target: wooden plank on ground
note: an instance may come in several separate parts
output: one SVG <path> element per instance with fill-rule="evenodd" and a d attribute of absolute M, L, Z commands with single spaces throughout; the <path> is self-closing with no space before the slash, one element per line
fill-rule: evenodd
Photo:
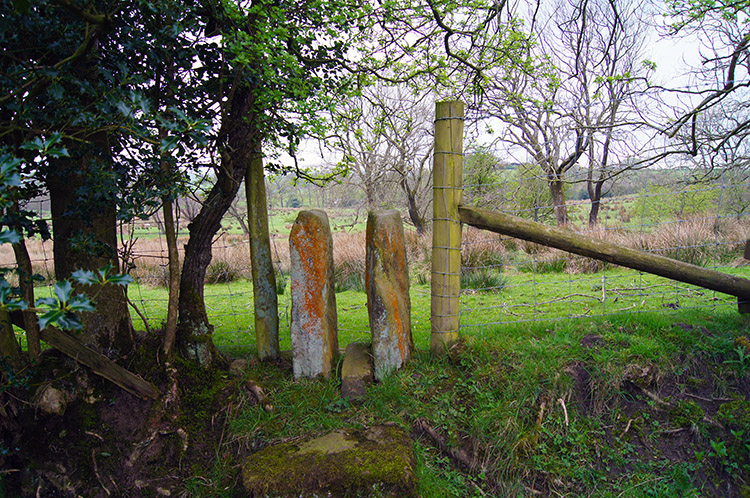
<path fill-rule="evenodd" d="M 51 346 L 74 359 L 78 362 L 89 367 L 97 374 L 114 383 L 129 392 L 145 399 L 157 399 L 161 394 L 157 387 L 118 365 L 105 356 L 86 346 L 77 339 L 57 329 L 47 328 L 41 331 L 41 339 Z"/>

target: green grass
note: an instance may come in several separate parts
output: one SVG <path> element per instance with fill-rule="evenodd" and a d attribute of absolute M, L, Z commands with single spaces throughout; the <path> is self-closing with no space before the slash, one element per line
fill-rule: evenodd
<path fill-rule="evenodd" d="M 415 446 L 420 497 L 529 496 L 531 488 L 548 496 L 722 496 L 712 484 L 727 478 L 721 462 L 707 455 L 702 462 L 674 457 L 674 447 L 658 443 L 680 428 L 669 413 L 628 389 L 625 380 L 633 364 L 650 368 L 676 399 L 699 380 L 712 379 L 723 382 L 730 391 L 747 380 L 722 361 L 729 356 L 734 339 L 747 329 L 746 319 L 733 312 L 711 313 L 683 311 L 670 317 L 657 313 L 561 322 L 543 322 L 496 327 L 481 334 L 464 331 L 461 344 L 446 357 L 437 360 L 421 349 L 403 370 L 370 388 L 364 400 L 355 404 L 341 399 L 336 374 L 331 379 L 294 381 L 290 371 L 266 364 L 253 365 L 245 374 L 265 387 L 276 408 L 270 413 L 256 406 L 245 407 L 230 424 L 233 435 L 246 444 L 263 444 L 323 433 L 339 427 L 360 427 L 380 423 L 394 423 L 411 431 L 418 420 L 426 420 L 445 440 L 450 448 L 462 448 L 476 456 L 478 464 L 472 471 L 460 466 L 424 436 L 418 437 Z M 685 444 L 688 451 L 711 452 L 710 441 L 721 438 L 708 423 L 698 419 L 693 434 Z M 583 338 L 596 334 L 599 342 L 593 347 L 583 346 Z M 696 325 L 692 330 L 674 324 L 675 320 Z M 743 456 L 737 456 L 737 466 L 747 465 Z M 657 392 L 656 384 L 647 387 Z"/>
<path fill-rule="evenodd" d="M 688 418 L 660 406 L 628 382 L 633 371 L 649 371 L 644 387 L 677 408 L 697 401 L 683 393 L 692 393 L 704 399 L 734 399 L 750 381 L 750 360 L 738 352 L 737 339 L 749 333 L 747 318 L 736 313 L 736 299 L 624 269 L 610 269 L 594 275 L 538 274 L 502 272 L 504 287 L 500 293 L 467 292 L 462 298 L 462 341 L 445 358 L 430 357 L 429 285 L 411 285 L 413 335 L 417 349 L 413 360 L 399 372 L 368 388 L 367 397 L 353 404 L 340 398 L 340 362 L 329 380 L 293 380 L 291 369 L 275 363 L 253 363 L 243 375 L 263 386 L 275 409 L 266 413 L 248 397 L 229 422 L 227 439 L 245 448 L 258 448 L 280 441 L 321 434 L 333 429 L 393 423 L 413 432 L 418 421 L 427 421 L 451 448 L 462 448 L 477 459 L 472 470 L 460 465 L 425 435 L 414 436 L 420 497 L 527 496 L 540 493 L 545 496 L 636 497 L 724 496 L 726 482 L 738 493 L 750 473 L 750 458 L 740 450 L 749 439 L 735 428 L 724 430 L 710 422 L 722 405 L 700 402 L 707 418 Z M 254 354 L 252 284 L 247 280 L 205 286 L 205 299 L 217 346 L 234 357 Z M 340 348 L 351 342 L 369 340 L 365 293 L 349 290 L 337 294 Z M 232 496 L 233 490 L 214 488 L 214 483 L 231 483 L 236 463 L 218 458 L 216 464 L 185 484 L 193 496 Z M 165 319 L 166 289 L 133 284 L 128 293 L 155 328 Z M 290 349 L 289 332 L 289 289 L 279 297 L 281 349 Z M 749 276 L 750 268 L 725 268 L 726 273 Z"/>
<path fill-rule="evenodd" d="M 205 289 L 205 301 L 210 322 L 214 327 L 214 341 L 219 348 L 225 349 L 228 353 L 241 355 L 253 353 L 255 341 L 253 319 L 252 283 L 244 280 L 222 284 L 206 284 Z M 340 347 L 344 348 L 351 342 L 369 340 L 369 328 L 366 303 L 366 296 L 363 292 L 345 291 L 336 294 L 338 318 L 338 334 Z M 150 327 L 159 327 L 166 318 L 167 289 L 160 287 L 141 286 L 133 283 L 128 290 L 129 297 L 147 318 Z M 415 339 L 418 347 L 429 348 L 429 323 L 430 305 L 429 288 L 421 286 L 412 288 L 412 322 Z M 291 349 L 289 330 L 290 306 L 290 295 L 287 284 L 287 291 L 278 297 L 280 322 L 280 345 L 282 349 Z M 142 320 L 135 312 L 130 312 L 136 328 L 143 329 Z"/>
<path fill-rule="evenodd" d="M 253 364 L 244 375 L 264 387 L 275 408 L 269 413 L 249 401 L 230 421 L 231 440 L 246 447 L 259 447 L 294 438 L 319 435 L 336 428 L 394 423 L 411 432 L 419 420 L 425 420 L 443 437 L 449 448 L 462 448 L 476 457 L 477 465 L 470 470 L 457 463 L 424 434 L 414 438 L 420 497 L 511 496 L 547 495 L 604 497 L 695 496 L 724 496 L 723 482 L 730 482 L 735 492 L 742 487 L 750 462 L 738 449 L 745 440 L 740 432 L 719 429 L 709 421 L 719 406 L 700 402 L 708 418 L 679 416 L 655 403 L 627 382 L 633 372 L 650 371 L 645 387 L 675 407 L 697 406 L 685 391 L 707 399 L 732 397 L 750 378 L 750 362 L 737 353 L 736 339 L 748 332 L 747 318 L 736 313 L 736 299 L 623 269 L 612 269 L 593 275 L 503 273 L 505 288 L 497 294 L 470 292 L 462 296 L 463 325 L 481 324 L 462 328 L 460 345 L 442 359 L 429 356 L 429 286 L 411 285 L 413 335 L 417 348 L 413 361 L 383 382 L 370 386 L 364 400 L 354 403 L 340 399 L 340 362 L 329 380 L 293 380 L 291 369 L 265 363 Z M 231 355 L 253 354 L 251 283 L 242 280 L 227 284 L 206 286 L 206 301 L 218 346 Z M 340 346 L 369 339 L 365 293 L 349 290 L 337 294 Z M 155 326 L 162 320 L 166 290 L 131 286 L 130 298 L 141 304 Z M 223 462 L 187 484 L 199 496 L 225 495 L 226 491 L 211 488 L 211 482 L 228 482 L 221 472 L 232 473 L 230 464 Z M 289 292 L 279 297 L 282 349 L 289 349 Z M 747 276 L 750 268 L 724 269 L 724 272 Z M 581 313 L 581 306 L 591 317 L 559 320 Z M 594 337 L 593 347 L 585 340 Z"/>
<path fill-rule="evenodd" d="M 705 313 L 712 313 L 716 310 L 736 311 L 736 298 L 650 275 L 624 269 L 613 269 L 595 274 L 571 275 L 560 273 L 535 274 L 508 272 L 502 274 L 502 290 L 498 292 L 467 290 L 461 299 L 461 323 L 465 330 L 484 335 L 492 335 L 492 324 L 499 324 L 591 316 L 652 312 L 671 314 L 684 309 L 703 308 Z M 209 320 L 215 327 L 214 340 L 220 348 L 226 348 L 230 354 L 244 354 L 254 349 L 252 283 L 242 279 L 234 282 L 206 285 L 205 292 Z M 348 343 L 370 338 L 365 293 L 348 290 L 336 294 L 340 347 L 345 348 Z M 167 289 L 132 284 L 129 289 L 130 298 L 148 318 L 150 327 L 158 327 L 166 317 Z M 430 286 L 412 284 L 411 291 L 413 334 L 418 348 L 429 348 Z M 289 334 L 290 298 L 287 280 L 286 292 L 279 297 L 281 349 L 291 349 Z M 750 277 L 750 267 L 721 269 L 726 273 Z M 136 328 L 143 328 L 138 314 L 132 313 Z M 480 287 L 490 286 L 478 283 Z"/>

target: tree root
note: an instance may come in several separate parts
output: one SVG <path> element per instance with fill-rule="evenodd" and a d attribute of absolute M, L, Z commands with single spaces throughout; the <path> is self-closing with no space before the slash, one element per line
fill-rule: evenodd
<path fill-rule="evenodd" d="M 449 447 L 446 440 L 435 428 L 431 426 L 427 420 L 423 419 L 418 419 L 414 424 L 414 429 L 416 433 L 429 436 L 440 451 L 470 472 L 474 472 L 477 461 L 476 455 L 471 455 L 466 450 L 459 448 L 455 448 Z"/>
<path fill-rule="evenodd" d="M 254 396 L 258 403 L 262 406 L 265 411 L 269 412 L 273 411 L 274 407 L 270 400 L 266 395 L 263 390 L 261 386 L 260 386 L 252 380 L 248 380 L 247 383 L 248 388 Z"/>

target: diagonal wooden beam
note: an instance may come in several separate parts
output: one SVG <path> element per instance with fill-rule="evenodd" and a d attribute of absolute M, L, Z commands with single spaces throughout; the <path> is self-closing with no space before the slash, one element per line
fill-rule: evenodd
<path fill-rule="evenodd" d="M 750 312 L 750 280 L 694 265 L 662 256 L 625 247 L 581 235 L 569 230 L 548 226 L 510 215 L 488 210 L 459 205 L 458 209 L 461 222 L 483 229 L 552 247 L 576 254 L 608 262 L 731 295 L 738 297 L 739 309 L 741 313 Z"/>

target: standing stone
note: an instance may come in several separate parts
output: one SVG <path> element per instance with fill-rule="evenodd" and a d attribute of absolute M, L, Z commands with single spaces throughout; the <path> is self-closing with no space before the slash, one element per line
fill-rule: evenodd
<path fill-rule="evenodd" d="M 410 358 L 413 345 L 411 332 L 409 284 L 403 228 L 399 212 L 395 210 L 368 213 L 366 237 L 366 288 L 367 292 L 369 320 L 372 338 L 372 349 L 376 379 L 381 380 L 391 372 L 398 369 Z"/>
<path fill-rule="evenodd" d="M 334 364 L 334 355 L 338 352 L 336 303 L 334 286 L 332 238 L 327 214 L 320 210 L 300 211 L 290 233 L 291 283 L 291 338 L 293 358 L 293 369 L 295 378 L 306 377 L 328 376 Z"/>

